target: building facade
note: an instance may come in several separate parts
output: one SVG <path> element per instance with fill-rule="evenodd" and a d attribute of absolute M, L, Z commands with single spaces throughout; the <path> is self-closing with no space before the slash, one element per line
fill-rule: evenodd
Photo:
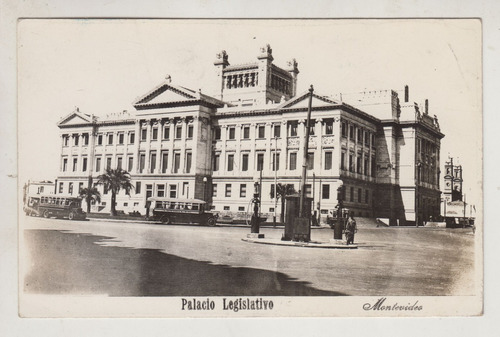
<path fill-rule="evenodd" d="M 307 162 L 303 163 L 309 92 L 297 94 L 298 64 L 292 59 L 284 69 L 274 64 L 270 46 L 265 46 L 257 56 L 256 62 L 230 66 L 228 54 L 224 51 L 218 54 L 215 63 L 215 94 L 209 95 L 172 84 L 170 78 L 135 101 L 133 113 L 125 112 L 98 117 L 75 110 L 58 123 L 61 133 L 61 167 L 56 188 L 57 193 L 76 195 L 108 167 L 120 167 L 130 172 L 134 188 L 129 197 L 120 192 L 117 199 L 117 210 L 145 212 L 145 200 L 151 196 L 187 197 L 207 200 L 215 211 L 240 218 L 251 212 L 249 207 L 255 182 L 260 184 L 262 199 L 261 212 L 270 217 L 281 212 L 280 203 L 275 200 L 275 182 L 292 185 L 299 191 L 302 166 L 307 165 L 306 194 L 313 198 L 314 209 L 324 216 L 337 205 L 337 188 L 344 186 L 344 206 L 354 212 L 355 216 L 388 218 L 393 225 L 421 222 L 439 214 L 440 201 L 439 180 L 439 150 L 442 137 L 437 118 L 429 116 L 427 101 L 422 112 L 417 103 L 409 103 L 409 89 L 402 92 L 387 90 L 329 96 L 313 93 L 309 143 Z M 109 211 L 109 200 L 103 190 L 102 203 L 92 206 L 93 211 Z"/>

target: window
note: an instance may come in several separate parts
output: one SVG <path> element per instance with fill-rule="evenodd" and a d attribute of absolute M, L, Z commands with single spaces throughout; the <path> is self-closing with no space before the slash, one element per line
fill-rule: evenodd
<path fill-rule="evenodd" d="M 118 169 L 122 169 L 122 157 L 117 157 L 117 167 Z"/>
<path fill-rule="evenodd" d="M 365 190 L 365 203 L 368 204 L 369 204 L 369 190 Z"/>
<path fill-rule="evenodd" d="M 309 170 L 313 170 L 314 168 L 314 153 L 308 153 L 307 158 L 307 169 Z"/>
<path fill-rule="evenodd" d="M 101 134 L 99 134 L 97 138 L 98 144 L 98 145 L 102 145 L 103 143 L 103 135 Z"/>
<path fill-rule="evenodd" d="M 96 158 L 96 172 L 100 172 L 101 168 L 101 158 Z"/>
<path fill-rule="evenodd" d="M 194 129 L 193 125 L 189 125 L 188 128 L 188 133 L 187 138 L 191 138 L 189 139 L 193 138 Z"/>
<path fill-rule="evenodd" d="M 362 170 L 361 163 L 361 159 L 362 161 L 361 155 L 358 155 L 356 161 L 356 172 L 359 174 L 361 174 Z"/>
<path fill-rule="evenodd" d="M 361 203 L 362 196 L 362 192 L 361 188 L 358 188 L 358 193 L 357 198 L 358 196 L 357 200 L 358 198 L 358 203 Z"/>
<path fill-rule="evenodd" d="M 364 134 L 364 144 L 367 146 L 369 146 L 369 143 L 370 139 L 368 131 L 365 131 Z"/>
<path fill-rule="evenodd" d="M 235 127 L 230 127 L 229 130 L 229 138 L 230 140 L 234 140 L 235 138 Z"/>
<path fill-rule="evenodd" d="M 73 184 L 74 183 L 70 182 L 68 188 L 68 193 L 71 195 L 73 192 Z"/>
<path fill-rule="evenodd" d="M 88 160 L 85 156 L 83 159 L 82 167 L 82 171 L 85 172 L 87 171 L 87 164 Z"/>
<path fill-rule="evenodd" d="M 243 138 L 245 139 L 249 139 L 250 137 L 250 127 L 246 126 L 243 129 Z"/>
<path fill-rule="evenodd" d="M 124 143 L 124 133 L 119 133 L 118 136 L 118 143 L 121 145 L 125 144 Z"/>
<path fill-rule="evenodd" d="M 150 158 L 150 173 L 154 173 L 156 168 L 156 153 L 151 153 Z"/>
<path fill-rule="evenodd" d="M 183 182 L 182 189 L 182 194 L 187 197 L 189 194 L 189 183 L 187 182 Z"/>
<path fill-rule="evenodd" d="M 79 136 L 77 135 L 73 135 L 74 139 L 74 145 L 77 146 L 79 145 Z"/>
<path fill-rule="evenodd" d="M 290 123 L 289 129 L 290 131 L 289 130 L 289 135 L 290 137 L 294 137 L 297 136 L 297 132 L 298 126 L 297 122 L 294 122 Z"/>
<path fill-rule="evenodd" d="M 227 171 L 233 171 L 234 165 L 234 154 L 229 154 L 227 158 Z"/>
<path fill-rule="evenodd" d="M 126 203 L 125 201 L 123 204 L 124 207 L 127 207 L 128 205 L 127 201 Z"/>
<path fill-rule="evenodd" d="M 371 146 L 374 147 L 375 147 L 375 135 L 373 134 L 371 134 Z"/>
<path fill-rule="evenodd" d="M 163 152 L 162 155 L 162 173 L 166 173 L 167 172 L 168 162 L 168 154 L 167 152 Z"/>
<path fill-rule="evenodd" d="M 341 155 L 341 169 L 344 170 L 345 170 L 345 154 L 346 156 L 345 152 L 342 152 Z"/>
<path fill-rule="evenodd" d="M 111 145 L 113 144 L 113 134 L 111 133 L 109 134 L 108 135 L 108 143 L 106 144 Z"/>
<path fill-rule="evenodd" d="M 164 197 L 165 195 L 165 186 L 164 184 L 160 184 L 158 185 L 157 186 L 157 197 Z"/>
<path fill-rule="evenodd" d="M 261 139 L 265 138 L 265 126 L 263 125 L 259 125 L 258 128 L 258 138 Z"/>
<path fill-rule="evenodd" d="M 371 162 L 371 176 L 374 177 L 375 177 L 376 168 L 375 157 L 372 157 Z"/>
<path fill-rule="evenodd" d="M 362 143 L 363 139 L 363 130 L 361 129 L 357 129 L 357 141 L 358 143 Z"/>
<path fill-rule="evenodd" d="M 67 171 L 67 168 L 68 160 L 69 159 L 65 158 L 64 157 L 63 162 L 62 170 L 63 172 Z"/>
<path fill-rule="evenodd" d="M 177 185 L 173 184 L 171 184 L 170 187 L 170 198 L 176 198 L 177 196 Z"/>
<path fill-rule="evenodd" d="M 179 172 L 180 164 L 180 153 L 175 153 L 174 156 L 174 162 L 173 173 L 177 173 Z"/>
<path fill-rule="evenodd" d="M 79 183 L 78 194 L 80 194 L 83 188 L 84 184 L 85 183 L 81 182 Z"/>
<path fill-rule="evenodd" d="M 137 183 L 136 181 L 135 192 L 136 194 L 140 194 L 141 192 L 141 183 L 139 180 Z"/>
<path fill-rule="evenodd" d="M 63 135 L 63 143 L 65 147 L 66 145 L 66 148 L 69 144 L 69 136 L 67 135 Z"/>
<path fill-rule="evenodd" d="M 330 135 L 333 134 L 333 122 L 334 121 L 330 120 L 326 122 L 325 127 L 325 133 L 326 135 Z"/>
<path fill-rule="evenodd" d="M 328 151 L 329 152 L 325 152 L 325 170 L 330 170 L 332 167 L 332 152 Z"/>
<path fill-rule="evenodd" d="M 128 170 L 130 173 L 133 169 L 133 156 L 129 156 L 128 159 Z"/>
<path fill-rule="evenodd" d="M 111 163 L 112 159 L 111 157 L 107 157 L 106 160 L 106 168 L 111 168 Z"/>
<path fill-rule="evenodd" d="M 248 171 L 248 161 L 249 155 L 247 154 L 242 154 L 242 171 Z"/>
<path fill-rule="evenodd" d="M 350 201 L 353 202 L 354 200 L 354 188 L 352 187 L 350 187 Z"/>
<path fill-rule="evenodd" d="M 217 197 L 217 184 L 213 184 L 212 187 L 212 197 Z"/>
<path fill-rule="evenodd" d="M 315 135 L 315 121 L 311 120 L 310 122 L 309 131 L 309 135 Z"/>
<path fill-rule="evenodd" d="M 187 152 L 186 155 L 186 166 L 185 171 L 186 173 L 190 173 L 192 164 L 192 154 L 191 152 Z"/>
<path fill-rule="evenodd" d="M 223 210 L 225 211 L 229 211 L 230 210 L 230 206 L 223 206 Z"/>
<path fill-rule="evenodd" d="M 214 139 L 216 140 L 220 140 L 221 138 L 221 128 L 219 127 L 215 127 L 214 130 Z"/>
<path fill-rule="evenodd" d="M 354 161 L 353 154 L 349 154 L 349 170 L 350 172 L 354 172 Z"/>
<path fill-rule="evenodd" d="M 103 188 L 103 193 L 106 194 L 108 193 L 108 189 L 105 184 Z"/>
<path fill-rule="evenodd" d="M 257 171 L 261 171 L 263 170 L 264 158 L 264 153 L 258 153 L 257 156 Z"/>
<path fill-rule="evenodd" d="M 346 122 L 342 122 L 341 125 L 341 133 L 342 137 L 347 137 L 347 126 Z"/>
<path fill-rule="evenodd" d="M 355 138 L 355 134 L 354 136 L 355 130 L 355 129 L 353 125 L 350 125 L 349 128 L 349 138 L 352 140 L 356 139 Z"/>
<path fill-rule="evenodd" d="M 59 193 L 63 193 L 64 184 L 65 183 L 61 182 L 59 184 Z"/>
<path fill-rule="evenodd" d="M 290 153 L 289 167 L 290 170 L 296 170 L 297 162 L 297 153 L 293 152 L 295 153 Z"/>
<path fill-rule="evenodd" d="M 243 206 L 239 206 L 238 209 L 238 211 L 245 211 L 245 207 Z"/>
<path fill-rule="evenodd" d="M 281 126 L 279 125 L 274 125 L 274 137 L 276 138 L 280 138 L 281 130 Z"/>
<path fill-rule="evenodd" d="M 182 125 L 177 125 L 175 131 L 176 129 L 175 138 L 178 139 L 182 138 Z"/>
<path fill-rule="evenodd" d="M 145 154 L 143 153 L 140 154 L 139 171 L 141 173 L 143 173 L 145 168 Z"/>
<path fill-rule="evenodd" d="M 217 171 L 219 170 L 220 154 L 215 154 L 213 158 L 213 171 Z"/>
<path fill-rule="evenodd" d="M 245 184 L 241 184 L 240 187 L 240 197 L 242 198 L 246 197 L 246 191 L 247 185 Z"/>
<path fill-rule="evenodd" d="M 279 170 L 279 166 L 280 154 L 278 153 L 273 153 L 273 162 L 272 169 L 273 171 L 277 171 Z"/>
<path fill-rule="evenodd" d="M 232 185 L 230 184 L 226 184 L 225 187 L 225 197 L 231 197 L 231 193 Z"/>
<path fill-rule="evenodd" d="M 364 175 L 368 175 L 368 158 L 365 154 L 364 161 Z"/>
<path fill-rule="evenodd" d="M 274 199 L 275 197 L 275 184 L 271 184 L 270 187 L 270 197 Z"/>
<path fill-rule="evenodd" d="M 329 199 L 330 197 L 330 185 L 326 184 L 325 184 L 323 185 L 322 186 L 322 199 Z"/>
<path fill-rule="evenodd" d="M 170 139 L 170 124 L 166 124 L 165 126 L 164 124 L 163 131 L 163 139 Z"/>
<path fill-rule="evenodd" d="M 129 144 L 134 144 L 135 142 L 135 134 L 134 132 L 130 132 L 129 135 Z"/>
<path fill-rule="evenodd" d="M 76 171 L 77 171 L 77 158 L 74 158 L 73 161 L 73 172 Z"/>
<path fill-rule="evenodd" d="M 88 146 L 89 142 L 89 135 L 90 134 L 86 133 L 82 135 L 84 136 L 83 137 L 84 145 L 87 146 Z"/>
<path fill-rule="evenodd" d="M 307 197 L 311 197 L 312 189 L 312 188 L 311 184 L 306 184 L 305 187 L 305 193 Z"/>
<path fill-rule="evenodd" d="M 142 130 L 141 128 L 141 141 L 146 141 L 147 139 L 147 128 L 143 128 Z"/>
<path fill-rule="evenodd" d="M 152 140 L 157 140 L 158 138 L 158 127 L 154 127 L 153 129 L 152 127 Z"/>

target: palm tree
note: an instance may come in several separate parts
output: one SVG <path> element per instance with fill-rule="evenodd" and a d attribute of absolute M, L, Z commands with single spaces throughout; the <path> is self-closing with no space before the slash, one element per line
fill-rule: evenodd
<path fill-rule="evenodd" d="M 99 202 L 101 201 L 101 195 L 97 188 L 95 187 L 91 187 L 89 188 L 84 188 L 80 191 L 79 196 L 85 200 L 87 205 L 87 213 L 90 213 L 91 203 L 92 201 Z"/>
<path fill-rule="evenodd" d="M 131 183 L 131 179 L 130 174 L 126 171 L 120 168 L 112 169 L 108 167 L 105 173 L 100 175 L 97 177 L 98 181 L 97 184 L 103 185 L 105 190 L 111 191 L 111 215 L 114 216 L 116 215 L 116 194 L 122 189 L 124 189 L 127 195 L 130 195 L 130 191 L 133 189 L 133 185 Z"/>
<path fill-rule="evenodd" d="M 286 196 L 294 194 L 296 192 L 293 185 L 289 184 L 284 184 L 278 183 L 276 187 L 276 190 L 277 198 L 281 200 L 281 207 L 280 222 L 284 224 L 284 218 L 285 198 Z"/>

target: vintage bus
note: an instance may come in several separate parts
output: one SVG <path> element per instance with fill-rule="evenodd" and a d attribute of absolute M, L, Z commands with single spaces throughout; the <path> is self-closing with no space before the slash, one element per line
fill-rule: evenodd
<path fill-rule="evenodd" d="M 159 197 L 149 197 L 148 201 L 153 209 L 153 220 L 158 220 L 165 224 L 198 224 L 212 226 L 216 225 L 217 218 L 217 214 L 215 214 L 206 210 L 207 205 L 205 201 L 197 199 L 183 199 Z"/>
<path fill-rule="evenodd" d="M 81 208 L 81 198 L 59 195 L 35 195 L 31 196 L 28 196 L 24 207 L 25 215 L 34 216 L 42 216 L 46 218 L 52 217 L 67 218 L 70 220 L 75 220 L 79 219 L 82 220 L 86 218 L 86 213 Z"/>

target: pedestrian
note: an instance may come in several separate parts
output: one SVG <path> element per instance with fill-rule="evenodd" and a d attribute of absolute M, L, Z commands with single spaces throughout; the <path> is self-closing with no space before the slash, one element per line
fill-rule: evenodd
<path fill-rule="evenodd" d="M 354 235 L 357 231 L 356 221 L 355 220 L 353 216 L 353 214 L 351 211 L 349 218 L 347 222 L 345 233 L 346 235 L 347 245 L 351 244 L 350 243 L 354 244 Z"/>

